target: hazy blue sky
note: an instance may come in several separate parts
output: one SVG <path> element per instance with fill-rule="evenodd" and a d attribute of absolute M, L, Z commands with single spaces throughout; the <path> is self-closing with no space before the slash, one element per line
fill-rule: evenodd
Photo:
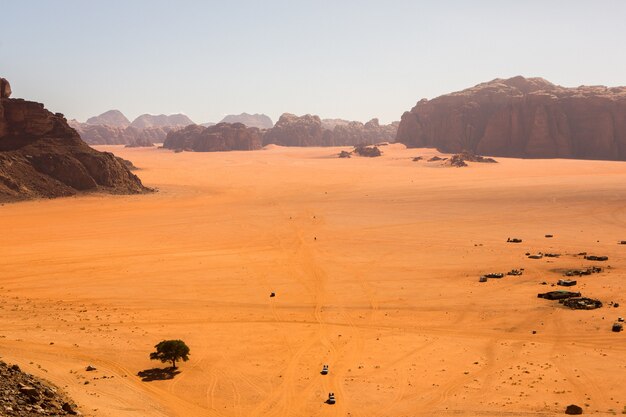
<path fill-rule="evenodd" d="M 583 84 L 626 85 L 626 1 L 427 1 L 278 1 L 92 0 L 1 0 L 0 74 L 11 81 L 15 96 L 44 102 L 50 110 L 81 120 L 117 107 L 131 119 L 142 113 L 186 113 L 196 122 L 217 121 L 227 113 L 262 112 L 276 120 L 281 113 L 311 114 L 365 121 L 375 116 L 386 122 L 396 120 L 422 97 L 430 98 L 498 77 L 539 76 L 568 87 Z"/>

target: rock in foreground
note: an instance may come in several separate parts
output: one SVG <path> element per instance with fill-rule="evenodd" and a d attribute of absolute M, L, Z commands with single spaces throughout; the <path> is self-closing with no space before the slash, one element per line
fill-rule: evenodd
<path fill-rule="evenodd" d="M 569 88 L 558 86 L 540 78 L 515 77 L 508 79 L 498 79 L 430 100 L 422 100 L 409 112 L 403 114 L 396 140 L 410 147 L 433 147 L 445 153 L 456 153 L 466 150 L 471 152 L 494 156 L 532 158 L 565 158 L 619 160 L 626 160 L 626 87 L 609 88 L 601 86 Z"/>
<path fill-rule="evenodd" d="M 69 126 L 61 113 L 53 114 L 45 109 L 43 104 L 17 99 L 1 98 L 0 103 L 0 202 L 12 201 L 42 197 L 48 198 L 73 195 L 83 191 L 100 191 L 121 194 L 130 194 L 148 191 L 142 184 L 139 178 L 133 174 L 113 154 L 96 151 L 83 142 L 77 132 Z"/>
<path fill-rule="evenodd" d="M 0 416 L 26 417 L 46 415 L 56 416 L 75 415 L 81 415 L 77 407 L 54 387 L 41 381 L 29 374 L 22 372 L 17 365 L 10 366 L 0 360 L 0 392 L 4 395 L 0 396 Z"/>

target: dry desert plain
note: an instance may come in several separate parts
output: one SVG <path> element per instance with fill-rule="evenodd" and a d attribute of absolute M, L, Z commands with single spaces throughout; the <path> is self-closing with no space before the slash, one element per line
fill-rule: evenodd
<path fill-rule="evenodd" d="M 626 164 L 622 162 L 499 159 L 499 164 L 473 164 L 463 169 L 410 160 L 416 155 L 433 156 L 436 151 L 389 145 L 381 158 L 337 159 L 340 148 L 271 148 L 253 152 L 177 153 L 161 149 L 102 147 L 134 162 L 145 185 L 159 188 L 159 193 L 134 196 L 94 195 L 0 206 L 0 357 L 61 386 L 89 416 L 300 416 L 560 416 L 571 402 L 596 415 L 621 414 L 626 404 L 626 332 L 612 333 L 611 326 L 618 316 L 626 316 L 626 246 L 616 242 L 626 239 Z M 576 312 L 535 296 L 562 276 L 554 269 L 590 266 L 606 267 L 603 273 L 579 278 L 578 290 L 605 303 L 603 309 Z M 143 382 L 137 372 L 163 365 L 147 358 L 157 341 L 180 337 L 191 347 L 191 356 L 172 380 Z M 480 274 L 525 267 L 525 275 L 478 283 Z M 582 251 L 609 256 L 609 262 L 593 263 L 571 255 Z M 561 258 L 531 260 L 525 252 L 561 252 Z M 336 393 L 337 405 L 323 403 L 330 391 Z M 522 244 L 506 244 L 507 237 L 523 238 Z M 320 375 L 322 364 L 330 364 L 330 374 Z M 89 363 L 98 370 L 84 371 Z"/>

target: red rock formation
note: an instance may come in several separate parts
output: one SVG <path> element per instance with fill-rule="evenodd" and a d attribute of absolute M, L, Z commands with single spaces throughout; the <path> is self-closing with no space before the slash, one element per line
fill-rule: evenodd
<path fill-rule="evenodd" d="M 332 146 L 332 132 L 328 130 L 323 129 L 321 120 L 318 116 L 309 114 L 299 117 L 289 113 L 284 113 L 279 119 L 272 129 L 265 132 L 263 139 L 263 144 L 274 144 L 284 146 L 298 146 L 302 147 L 311 146 Z"/>
<path fill-rule="evenodd" d="M 285 112 L 273 128 L 265 132 L 263 140 L 264 144 L 275 144 L 285 146 L 355 146 L 359 144 L 373 144 L 393 140 L 396 134 L 397 124 L 379 126 L 378 119 L 373 119 L 365 124 L 354 121 L 345 121 L 338 119 L 326 119 L 323 123 L 317 115 L 306 115 L 299 117 Z"/>
<path fill-rule="evenodd" d="M 168 133 L 163 145 L 164 148 L 179 150 L 191 150 L 199 152 L 227 151 L 236 150 L 251 150 L 260 149 L 262 145 L 262 140 L 259 128 L 249 128 L 240 123 L 228 124 L 230 123 L 220 123 L 214 126 L 206 127 L 198 125 L 191 125 L 179 130 Z"/>
<path fill-rule="evenodd" d="M 607 88 L 602 86 L 566 88 L 552 84 L 540 78 L 515 77 L 510 79 L 497 79 L 468 89 L 429 100 L 422 100 L 409 112 L 405 112 L 399 127 L 396 140 L 410 147 L 434 147 L 443 152 L 454 153 L 466 150 L 477 153 L 496 156 L 531 158 L 565 158 L 626 160 L 626 87 Z"/>
<path fill-rule="evenodd" d="M 40 197 L 55 197 L 73 195 L 80 191 L 101 191 L 113 193 L 138 193 L 146 191 L 138 177 L 131 173 L 113 154 L 95 151 L 82 141 L 76 131 L 69 126 L 61 113 L 53 114 L 45 109 L 43 104 L 18 99 L 0 98 L 0 202 Z"/>
<path fill-rule="evenodd" d="M 11 90 L 10 83 L 4 78 L 0 78 L 0 98 L 8 98 L 10 97 L 12 92 Z"/>

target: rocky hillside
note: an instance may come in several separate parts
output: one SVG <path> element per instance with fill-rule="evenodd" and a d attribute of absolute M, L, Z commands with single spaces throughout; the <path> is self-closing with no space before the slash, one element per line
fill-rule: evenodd
<path fill-rule="evenodd" d="M 77 132 L 69 126 L 61 113 L 54 114 L 45 109 L 43 104 L 19 99 L 11 99 L 5 93 L 0 98 L 0 202 L 42 197 L 56 197 L 73 195 L 79 192 L 92 191 L 100 191 L 112 193 L 139 193 L 147 191 L 137 176 L 131 173 L 123 163 L 111 153 L 98 152 L 83 142 Z"/>
<path fill-rule="evenodd" d="M 179 130 L 168 133 L 163 145 L 166 148 L 176 150 L 188 150 L 200 152 L 227 151 L 236 150 L 251 150 L 260 149 L 262 145 L 261 131 L 257 128 L 250 128 L 240 123 L 218 123 L 217 125 L 206 127 L 198 125 L 191 125 Z"/>
<path fill-rule="evenodd" d="M 448 153 L 456 153 L 464 150 L 485 155 L 530 158 L 565 158 L 619 160 L 626 160 L 626 87 L 583 86 L 575 88 L 560 87 L 540 78 L 515 77 L 508 79 L 497 79 L 468 89 L 429 100 L 420 100 L 410 112 L 404 112 L 397 134 L 397 141 L 412 147 L 433 147 Z"/>
<path fill-rule="evenodd" d="M 239 115 L 228 115 L 221 120 L 221 123 L 241 123 L 248 127 L 255 127 L 261 129 L 269 129 L 273 127 L 273 122 L 267 115 L 263 114 L 253 114 L 243 113 Z"/>
<path fill-rule="evenodd" d="M 89 125 L 105 125 L 113 127 L 124 128 L 128 127 L 130 124 L 130 122 L 123 113 L 118 110 L 110 110 L 97 116 L 92 117 L 88 119 L 85 123 Z"/>
<path fill-rule="evenodd" d="M 380 126 L 377 118 L 365 123 L 335 119 L 327 119 L 323 122 L 317 115 L 296 116 L 285 112 L 279 119 L 273 128 L 264 133 L 263 144 L 275 144 L 285 146 L 354 146 L 360 144 L 372 144 L 391 141 L 395 138 L 397 128 L 396 124 Z"/>
<path fill-rule="evenodd" d="M 0 406 L 0 416 L 28 417 L 41 416 L 52 416 L 81 415 L 76 406 L 55 387 L 41 381 L 29 374 L 22 372 L 17 364 L 10 366 L 0 360 Z"/>

